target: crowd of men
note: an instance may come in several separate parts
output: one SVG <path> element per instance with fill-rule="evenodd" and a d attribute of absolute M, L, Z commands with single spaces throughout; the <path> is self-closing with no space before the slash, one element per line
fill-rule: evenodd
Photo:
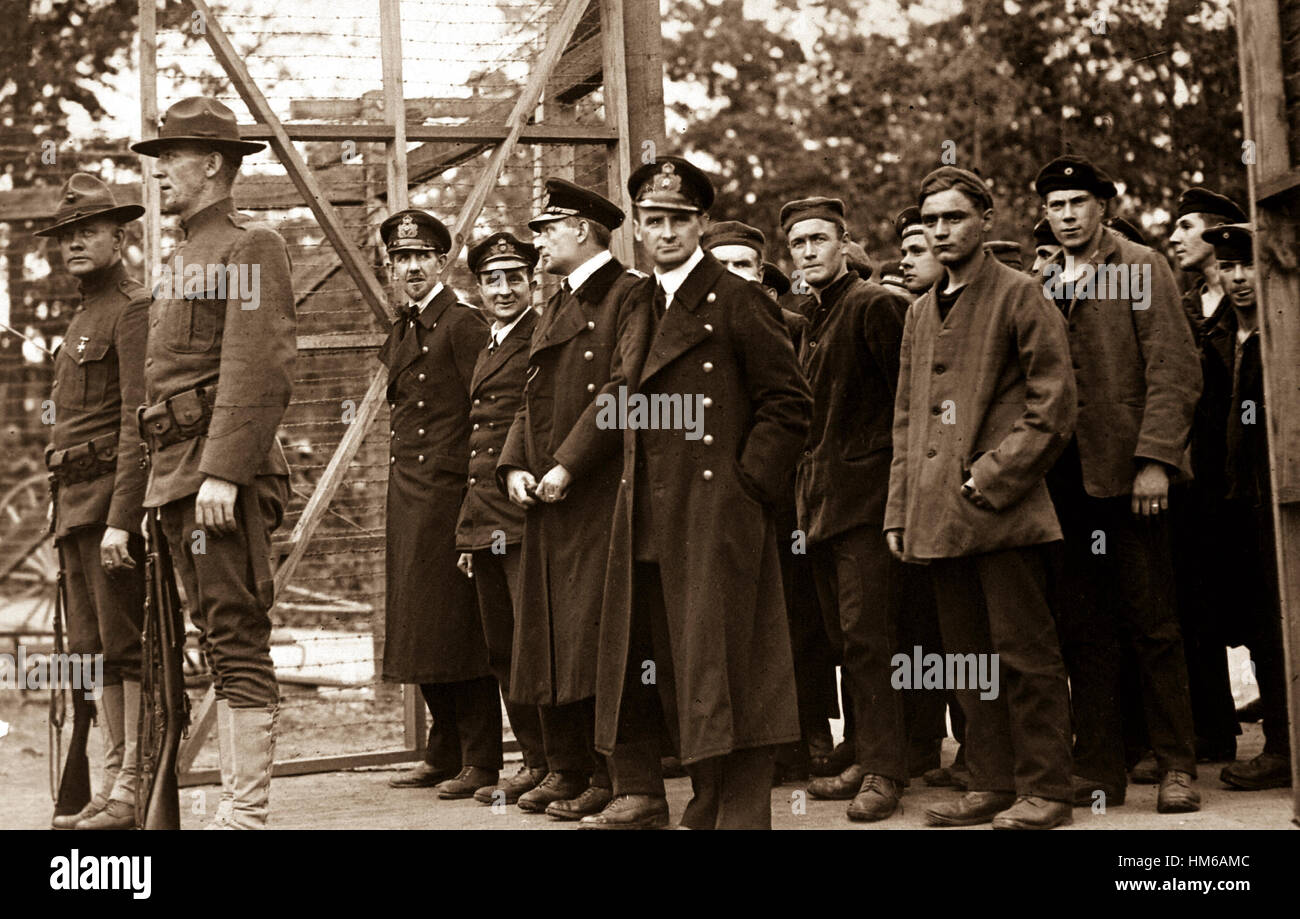
<path fill-rule="evenodd" d="M 1161 814 L 1199 810 L 1197 763 L 1234 759 L 1239 728 L 1228 682 L 1226 645 L 1247 644 L 1257 674 L 1266 742 L 1261 755 L 1225 766 L 1220 780 L 1239 790 L 1289 785 L 1290 758 L 1250 226 L 1234 201 L 1201 187 L 1182 194 L 1172 241 L 1181 268 L 1198 277 L 1181 298 L 1168 262 L 1107 206 L 1117 187 L 1093 162 L 1067 154 L 1045 165 L 1034 182 L 1046 215 L 1034 228 L 1035 260 L 1026 270 L 1017 244 L 990 239 L 996 205 L 980 176 L 952 165 L 933 170 L 895 221 L 901 261 L 875 270 L 849 235 L 846 203 L 822 196 L 787 202 L 778 215 L 794 282 L 774 265 L 763 233 L 738 221 L 708 222 L 714 186 L 688 159 L 665 155 L 631 173 L 630 209 L 557 177 L 524 235 L 501 228 L 467 250 L 480 304 L 462 303 L 448 284 L 454 241 L 443 221 L 418 208 L 394 213 L 379 228 L 404 302 L 378 357 L 387 369 L 391 448 L 387 499 L 385 681 L 418 684 L 431 714 L 426 760 L 389 783 L 611 830 L 668 826 L 665 774 L 684 768 L 694 793 L 679 823 L 690 828 L 770 828 L 773 785 L 804 781 L 813 797 L 846 801 L 849 820 L 888 820 L 913 779 L 960 790 L 924 813 L 930 825 L 1038 829 L 1070 823 L 1072 807 L 1122 806 L 1128 782 L 1156 783 Z M 157 137 L 132 148 L 156 160 L 163 212 L 178 215 L 185 235 L 167 269 L 214 264 L 261 276 L 256 307 L 236 289 L 148 292 L 123 272 L 121 225 L 140 216 L 91 176 L 73 176 L 50 228 L 83 296 L 56 361 L 56 421 L 50 454 L 57 539 L 69 585 L 70 650 L 105 654 L 105 776 L 92 802 L 54 825 L 84 829 L 132 826 L 139 669 L 140 515 L 157 514 L 215 678 L 223 795 L 213 827 L 265 826 L 279 700 L 269 650 L 272 591 L 268 539 L 284 514 L 288 468 L 274 432 L 288 403 L 297 345 L 285 241 L 234 210 L 230 192 L 243 155 L 263 145 L 241 140 L 230 109 L 201 96 L 169 108 Z M 626 218 L 654 269 L 648 276 L 618 263 L 609 243 Z M 502 702 L 524 762 L 503 778 Z M 563 279 L 540 312 L 532 306 L 539 270 Z M 953 763 L 939 762 L 949 718 L 960 748 Z M 833 744 L 829 721 L 843 714 L 844 741 Z"/>

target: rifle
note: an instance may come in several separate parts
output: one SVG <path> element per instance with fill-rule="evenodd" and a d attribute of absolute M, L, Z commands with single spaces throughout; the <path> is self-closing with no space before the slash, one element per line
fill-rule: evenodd
<path fill-rule="evenodd" d="M 177 778 L 177 758 L 182 737 L 187 731 L 190 715 L 183 674 L 183 657 L 185 634 L 182 611 L 169 552 L 161 531 L 160 509 L 150 508 L 146 517 L 146 590 L 144 616 L 140 728 L 137 748 L 138 780 L 136 805 L 137 825 L 145 829 L 179 829 L 179 792 Z"/>
<path fill-rule="evenodd" d="M 51 685 L 49 713 L 50 769 L 51 794 L 54 800 L 54 817 L 78 813 L 92 799 L 87 746 L 91 724 L 97 715 L 94 704 L 84 692 L 72 693 L 74 723 L 65 761 L 62 750 L 62 730 L 66 722 L 66 706 L 70 689 L 64 684 Z M 64 618 L 66 595 L 65 569 L 61 547 L 56 540 L 59 565 L 57 579 L 53 622 L 55 655 L 60 657 L 66 653 Z M 51 482 L 52 498 L 55 485 Z"/>

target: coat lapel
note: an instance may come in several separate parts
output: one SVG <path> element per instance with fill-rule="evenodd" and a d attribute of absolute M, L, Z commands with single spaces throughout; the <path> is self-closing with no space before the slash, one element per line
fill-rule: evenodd
<path fill-rule="evenodd" d="M 477 359 L 471 383 L 471 394 L 475 391 L 489 378 L 503 367 L 511 357 L 525 347 L 530 340 L 536 321 L 537 313 L 530 307 L 500 346 L 494 349 L 484 346 Z"/>
<path fill-rule="evenodd" d="M 691 272 L 677 292 L 659 324 L 648 353 L 638 382 L 642 383 L 710 335 L 697 311 L 699 306 L 711 292 L 717 281 L 726 270 L 716 259 L 706 253 L 703 259 Z M 651 278 L 649 289 L 653 296 L 654 282 Z"/>
<path fill-rule="evenodd" d="M 421 356 L 421 337 L 414 327 L 399 318 L 392 326 L 389 336 L 379 354 L 380 360 L 389 368 L 389 385 L 393 383 L 401 372 Z M 431 329 L 449 306 L 458 301 L 452 289 L 444 286 L 419 315 L 417 324 L 427 330 Z"/>

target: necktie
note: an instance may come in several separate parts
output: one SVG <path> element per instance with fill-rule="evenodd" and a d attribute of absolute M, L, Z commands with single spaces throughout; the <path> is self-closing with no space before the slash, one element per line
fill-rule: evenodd
<path fill-rule="evenodd" d="M 660 283 L 656 281 L 653 303 L 654 313 L 656 322 L 661 321 L 667 308 L 667 298 L 665 290 Z"/>
<path fill-rule="evenodd" d="M 398 311 L 398 322 L 408 322 L 412 323 L 417 320 L 419 313 L 418 306 L 414 303 L 408 303 L 405 308 Z"/>

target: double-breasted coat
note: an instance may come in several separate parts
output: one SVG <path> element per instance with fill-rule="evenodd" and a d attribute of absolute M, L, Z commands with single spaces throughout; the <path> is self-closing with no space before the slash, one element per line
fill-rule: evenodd
<path fill-rule="evenodd" d="M 620 477 L 619 442 L 605 439 L 605 454 L 591 457 L 583 478 L 572 483 L 563 502 L 531 506 L 525 515 L 510 692 L 515 701 L 531 704 L 560 705 L 591 697 L 596 692 L 596 650 L 614 504 Z M 555 455 L 600 389 L 609 382 L 620 328 L 637 277 L 613 259 L 595 271 L 574 293 L 555 293 L 533 331 L 522 403 L 511 425 L 498 467 L 498 485 L 504 493 L 506 472 L 514 468 L 530 471 L 539 481 L 555 464 Z"/>
<path fill-rule="evenodd" d="M 605 453 L 592 442 L 610 436 L 622 439 L 622 474 L 616 501 L 601 621 L 597 673 L 595 747 L 612 754 L 617 732 L 633 611 L 635 508 L 653 507 L 653 529 L 647 532 L 660 568 L 675 684 L 681 760 L 687 764 L 741 749 L 793 741 L 799 736 L 794 679 L 773 510 L 782 500 L 809 426 L 812 401 L 778 311 L 756 285 L 729 272 L 708 253 L 683 282 L 657 325 L 652 310 L 656 280 L 643 278 L 632 292 L 634 304 L 619 343 L 614 375 L 604 391 L 697 395 L 704 408 L 702 438 L 687 439 L 682 430 L 600 430 L 594 404 L 584 416 L 578 436 L 565 443 L 555 457 L 580 480 L 591 472 L 591 458 Z M 649 494 L 638 497 L 633 486 L 642 477 Z"/>
<path fill-rule="evenodd" d="M 466 488 L 470 429 L 470 390 L 476 358 L 488 341 L 488 325 L 477 310 L 458 301 L 450 288 L 441 288 L 414 320 L 398 319 L 378 355 L 388 369 L 391 449 L 387 498 L 386 543 L 386 635 L 383 656 L 383 679 L 390 682 L 425 683 L 459 682 L 489 675 L 488 657 L 473 584 L 456 567 L 456 527 Z"/>
<path fill-rule="evenodd" d="M 921 296 L 908 310 L 903 336 L 893 429 L 893 454 L 884 530 L 904 528 L 905 558 L 913 561 L 971 555 L 1061 539 L 1062 533 L 1045 481 L 1045 474 L 1068 443 L 1076 422 L 1076 392 L 1064 320 L 1059 310 L 1044 298 L 1041 283 L 983 254 L 983 264 L 941 322 L 933 288 Z M 982 509 L 961 495 L 961 485 L 973 474 L 977 488 L 996 510 Z"/>
<path fill-rule="evenodd" d="M 496 473 L 507 435 L 521 402 L 529 355 L 529 345 L 538 316 L 529 306 L 504 340 L 496 348 L 486 347 L 480 352 L 474 368 L 471 384 L 468 485 L 457 525 L 456 543 L 459 551 L 485 550 L 496 544 L 498 532 L 503 545 L 517 545 L 522 538 L 525 513 L 498 487 Z"/>

